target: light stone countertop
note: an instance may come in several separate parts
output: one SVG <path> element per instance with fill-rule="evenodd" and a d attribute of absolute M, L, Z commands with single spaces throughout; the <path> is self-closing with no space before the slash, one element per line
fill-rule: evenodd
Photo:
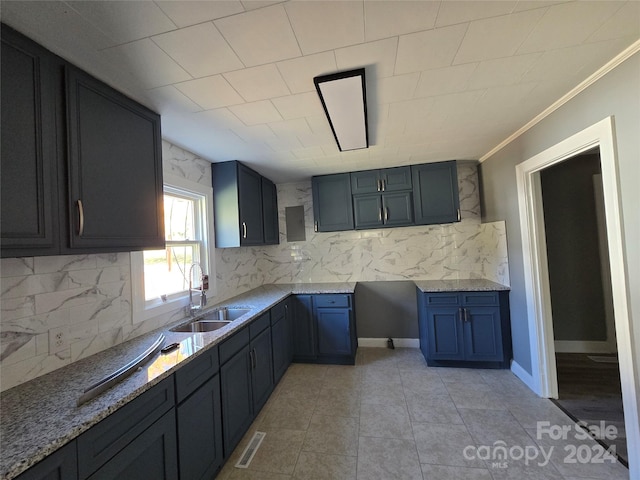
<path fill-rule="evenodd" d="M 111 348 L 0 393 L 0 480 L 10 480 L 75 438 L 130 401 L 172 374 L 181 366 L 227 338 L 291 294 L 312 294 L 355 293 L 356 282 L 339 283 L 305 283 L 265 285 L 209 307 L 213 309 L 222 306 L 251 308 L 249 312 L 220 329 L 204 333 L 174 333 L 168 329 L 183 322 L 184 319 Z M 166 337 L 165 346 L 176 341 L 181 347 L 165 355 L 157 354 L 152 362 L 145 364 L 136 372 L 89 402 L 77 407 L 77 400 L 85 389 L 143 353 L 161 334 Z M 424 292 L 509 290 L 506 286 L 486 280 L 441 280 L 415 281 L 416 286 Z"/>
<path fill-rule="evenodd" d="M 415 281 L 416 286 L 423 292 L 435 293 L 440 292 L 467 291 L 501 291 L 510 290 L 510 287 L 484 279 L 463 279 L 459 280 L 435 280 Z"/>
<path fill-rule="evenodd" d="M 0 480 L 10 480 L 75 438 L 121 407 L 175 372 L 178 368 L 231 335 L 291 294 L 340 293 L 354 293 L 356 282 L 351 283 L 283 284 L 262 286 L 210 307 L 212 309 L 222 306 L 250 307 L 250 312 L 216 331 L 204 333 L 174 333 L 168 329 L 184 321 L 176 322 L 81 360 L 8 390 L 0 394 Z M 139 370 L 87 403 L 77 407 L 77 401 L 84 389 L 110 374 L 142 353 L 161 335 L 166 335 L 165 346 L 177 341 L 181 347 L 165 355 L 157 354 L 152 362 L 144 364 Z"/>

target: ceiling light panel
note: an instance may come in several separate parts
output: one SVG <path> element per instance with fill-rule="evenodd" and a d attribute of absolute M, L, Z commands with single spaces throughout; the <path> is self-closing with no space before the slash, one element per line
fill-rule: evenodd
<path fill-rule="evenodd" d="M 314 82 L 335 137 L 339 150 L 344 151 L 361 149 L 369 147 L 367 123 L 365 73 L 364 69 L 355 70 L 317 77 L 314 78 Z"/>

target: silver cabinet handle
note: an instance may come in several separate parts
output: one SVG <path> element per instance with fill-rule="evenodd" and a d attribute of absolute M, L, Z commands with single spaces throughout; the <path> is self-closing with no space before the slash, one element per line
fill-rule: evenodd
<path fill-rule="evenodd" d="M 384 222 L 386 223 L 388 220 L 389 216 L 388 211 L 388 207 L 384 207 Z"/>
<path fill-rule="evenodd" d="M 379 213 L 378 217 L 380 222 L 382 222 L 382 208 L 379 209 Z"/>
<path fill-rule="evenodd" d="M 78 235 L 80 238 L 83 234 L 84 230 L 84 211 L 83 207 L 82 200 L 77 200 L 77 204 L 79 215 L 79 222 Z"/>
<path fill-rule="evenodd" d="M 243 234 L 243 238 L 246 239 L 247 237 L 247 226 L 245 222 L 242 222 Z"/>
<path fill-rule="evenodd" d="M 384 192 L 386 189 L 386 182 L 383 178 L 381 181 L 382 191 Z"/>
<path fill-rule="evenodd" d="M 463 310 L 462 306 L 461 308 L 460 306 L 458 310 L 459 316 L 460 321 L 464 322 Z"/>
<path fill-rule="evenodd" d="M 469 321 L 468 309 L 464 308 L 466 309 L 462 309 L 464 310 L 464 316 L 465 322 L 469 322 L 470 320 Z"/>
<path fill-rule="evenodd" d="M 318 232 L 318 222 L 316 221 L 314 221 L 314 232 Z"/>
<path fill-rule="evenodd" d="M 378 179 L 377 182 L 377 191 L 381 191 L 382 189 L 382 184 L 380 179 Z"/>
<path fill-rule="evenodd" d="M 461 221 L 461 213 L 459 207 L 457 210 L 457 220 L 460 221 Z"/>

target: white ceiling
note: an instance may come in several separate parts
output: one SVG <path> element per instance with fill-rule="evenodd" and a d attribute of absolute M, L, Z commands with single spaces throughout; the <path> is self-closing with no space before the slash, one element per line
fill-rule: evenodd
<path fill-rule="evenodd" d="M 0 5 L 1 20 L 96 76 L 161 113 L 164 138 L 211 161 L 242 160 L 279 183 L 307 178 L 311 175 L 444 160 L 480 158 L 640 37 L 640 1 L 402 1 L 375 0 L 341 1 L 1 1 Z M 362 67 L 366 68 L 370 149 L 339 153 L 314 87 L 313 76 Z"/>

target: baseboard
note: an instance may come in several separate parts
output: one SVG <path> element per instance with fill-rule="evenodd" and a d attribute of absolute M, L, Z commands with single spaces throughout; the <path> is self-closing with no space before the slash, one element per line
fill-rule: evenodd
<path fill-rule="evenodd" d="M 512 360 L 511 365 L 511 372 L 517 377 L 531 390 L 538 395 L 541 393 L 537 391 L 533 376 L 528 372 L 514 360 Z"/>
<path fill-rule="evenodd" d="M 603 341 L 555 341 L 554 345 L 556 353 L 616 353 L 616 348 L 612 346 L 609 342 Z"/>
<path fill-rule="evenodd" d="M 358 338 L 358 347 L 370 347 L 387 348 L 387 344 L 388 338 Z M 395 347 L 404 348 L 419 348 L 419 339 L 403 338 L 393 338 L 393 342 Z"/>

